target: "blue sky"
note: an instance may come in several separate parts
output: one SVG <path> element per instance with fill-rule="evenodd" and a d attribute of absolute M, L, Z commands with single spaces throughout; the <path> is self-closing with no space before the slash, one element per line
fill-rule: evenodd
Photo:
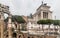
<path fill-rule="evenodd" d="M 31 13 L 35 13 L 36 9 L 41 5 L 41 1 L 43 1 L 43 0 L 0 0 L 0 3 L 6 5 L 10 6 L 10 10 L 13 15 L 29 15 Z M 53 13 L 52 16 L 53 14 L 53 19 L 55 15 L 57 19 L 60 19 L 60 0 L 44 0 L 44 2 L 44 3 L 48 3 L 49 6 L 51 6 L 51 9 Z"/>

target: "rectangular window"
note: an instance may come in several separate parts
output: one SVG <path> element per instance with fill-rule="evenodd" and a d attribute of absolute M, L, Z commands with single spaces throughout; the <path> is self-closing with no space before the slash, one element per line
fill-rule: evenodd
<path fill-rule="evenodd" d="M 48 19 L 48 12 L 43 12 L 43 18 Z"/>

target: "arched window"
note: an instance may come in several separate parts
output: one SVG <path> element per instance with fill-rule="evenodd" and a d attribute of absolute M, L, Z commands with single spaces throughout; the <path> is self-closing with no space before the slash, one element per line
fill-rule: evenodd
<path fill-rule="evenodd" d="M 20 34 L 19 38 L 22 36 Z"/>
<path fill-rule="evenodd" d="M 15 33 L 13 33 L 13 37 L 16 37 L 18 35 Z"/>
<path fill-rule="evenodd" d="M 30 38 L 29 36 L 28 38 Z"/>

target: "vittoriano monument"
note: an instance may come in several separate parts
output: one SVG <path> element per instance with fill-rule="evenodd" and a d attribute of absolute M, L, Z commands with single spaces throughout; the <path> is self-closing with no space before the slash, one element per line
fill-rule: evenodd
<path fill-rule="evenodd" d="M 7 26 L 8 30 L 7 29 L 8 33 L 8 37 L 11 38 L 12 38 L 11 33 L 11 15 L 9 10 L 9 6 L 8 6 L 1 4 L 0 5 L 0 38 L 5 38 L 5 37 L 4 33 L 5 35 L 4 28 L 5 22 L 4 21 L 5 17 L 4 19 L 4 14 L 7 14 L 9 18 L 8 19 L 8 25 L 7 23 L 8 28 Z"/>

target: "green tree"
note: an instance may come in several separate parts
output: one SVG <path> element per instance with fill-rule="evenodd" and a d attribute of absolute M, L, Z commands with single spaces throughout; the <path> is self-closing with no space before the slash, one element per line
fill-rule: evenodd
<path fill-rule="evenodd" d="M 59 25 L 59 20 L 53 20 L 53 24 L 55 25 Z"/>
<path fill-rule="evenodd" d="M 18 23 L 25 23 L 25 20 L 21 17 L 23 16 L 13 15 L 11 19 L 12 19 L 12 22 L 16 22 L 15 21 Z M 3 21 L 8 22 L 8 17 Z"/>
<path fill-rule="evenodd" d="M 43 30 L 44 24 L 47 24 L 47 21 L 45 20 L 40 20 L 36 22 L 38 23 L 36 24 L 42 24 L 42 29 L 44 33 L 44 28 Z"/>
<path fill-rule="evenodd" d="M 59 25 L 60 21 L 60 20 L 53 20 L 54 29 L 56 34 L 57 34 L 58 28 L 58 27 L 60 24 Z M 57 25 L 57 29 L 55 28 Z"/>
<path fill-rule="evenodd" d="M 19 31 L 20 29 L 20 24 L 25 23 L 27 22 L 23 19 L 23 17 L 22 16 L 14 15 L 13 15 L 11 19 L 12 19 L 12 23 L 13 21 L 17 29 L 17 26 Z M 3 21 L 8 22 L 8 17 Z M 16 23 L 17 23 L 17 24 L 16 25 Z M 24 28 L 25 28 L 25 27 L 24 26 Z"/>
<path fill-rule="evenodd" d="M 45 20 L 41 20 L 37 21 L 38 24 L 42 24 L 42 29 L 44 33 L 43 26 L 44 24 L 48 24 L 49 26 L 49 30 L 50 28 L 51 23 L 52 25 L 53 20 L 49 19 Z"/>
<path fill-rule="evenodd" d="M 53 20 L 49 19 L 46 20 L 48 25 L 49 25 L 49 29 L 50 29 L 50 25 L 53 24 Z"/>

